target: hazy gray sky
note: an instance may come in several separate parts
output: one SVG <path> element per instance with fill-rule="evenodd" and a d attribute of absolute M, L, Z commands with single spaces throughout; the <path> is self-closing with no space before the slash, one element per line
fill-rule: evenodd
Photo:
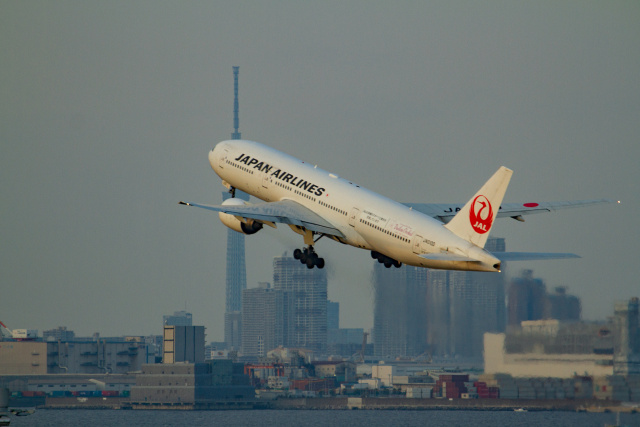
<path fill-rule="evenodd" d="M 179 200 L 219 203 L 223 186 L 206 161 L 208 150 L 232 133 L 233 85 L 232 65 L 240 66 L 240 125 L 243 137 L 263 142 L 397 200 L 424 202 L 465 202 L 501 164 L 515 170 L 505 202 L 522 202 L 611 197 L 624 203 L 528 217 L 526 223 L 500 219 L 491 235 L 507 238 L 507 250 L 576 252 L 583 259 L 511 264 L 511 274 L 529 267 L 551 287 L 563 284 L 582 299 L 584 318 L 597 319 L 612 314 L 614 301 L 640 295 L 638 258 L 640 154 L 640 4 L 636 1 L 576 1 L 402 2 L 372 1 L 274 2 L 169 2 L 155 1 L 5 1 L 0 4 L 0 137 L 1 145 L 0 319 L 11 328 L 49 329 L 64 324 L 83 336 L 99 330 L 104 335 L 161 333 L 161 316 L 186 307 L 207 330 L 207 340 L 223 339 L 226 229 L 212 213 L 177 206 Z M 367 252 L 321 240 L 316 249 L 328 260 L 330 298 L 341 303 L 342 327 L 372 327 L 371 258 Z M 249 287 L 271 279 L 272 258 L 302 245 L 302 238 L 283 227 L 246 238 Z"/>

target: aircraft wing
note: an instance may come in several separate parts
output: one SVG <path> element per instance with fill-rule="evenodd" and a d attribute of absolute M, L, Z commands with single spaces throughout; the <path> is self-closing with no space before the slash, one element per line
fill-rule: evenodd
<path fill-rule="evenodd" d="M 259 203 L 241 206 L 229 205 L 210 205 L 186 202 L 180 202 L 180 204 L 197 207 L 213 211 L 226 213 L 239 217 L 247 219 L 252 219 L 262 222 L 280 223 L 303 227 L 308 230 L 328 235 L 340 237 L 345 237 L 343 233 L 332 224 L 311 210 L 296 202 L 291 200 L 283 200 L 276 202 L 269 202 Z"/>
<path fill-rule="evenodd" d="M 497 215 L 498 218 L 509 217 L 524 222 L 523 215 L 527 215 L 539 213 L 555 211 L 563 209 L 581 207 L 600 204 L 613 203 L 617 201 L 610 199 L 593 199 L 591 200 L 566 201 L 531 203 L 504 203 L 501 205 Z M 463 206 L 462 204 L 434 204 L 412 203 L 402 203 L 413 209 L 446 223 L 450 221 Z"/>

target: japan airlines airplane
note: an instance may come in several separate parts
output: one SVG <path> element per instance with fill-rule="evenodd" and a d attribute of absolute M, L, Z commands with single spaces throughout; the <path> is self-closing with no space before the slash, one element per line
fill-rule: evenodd
<path fill-rule="evenodd" d="M 499 272 L 503 261 L 572 258 L 579 256 L 568 253 L 527 253 L 505 252 L 491 253 L 483 249 L 496 217 L 510 217 L 523 222 L 524 215 L 580 206 L 613 202 L 607 199 L 561 202 L 501 204 L 512 174 L 510 169 L 502 166 L 465 205 L 398 203 L 326 171 L 262 144 L 245 140 L 229 140 L 218 143 L 209 153 L 209 163 L 233 196 L 218 206 L 186 202 L 179 203 L 219 212 L 220 220 L 229 228 L 248 235 L 258 232 L 266 225 L 276 228 L 277 223 L 285 224 L 304 238 L 305 248 L 294 250 L 294 257 L 309 267 L 324 268 L 325 261 L 314 251 L 314 244 L 323 236 L 341 243 L 371 251 L 371 256 L 387 267 L 399 267 L 403 264 L 439 269 Z M 234 196 L 236 188 L 264 201 L 260 203 L 250 204 Z"/>

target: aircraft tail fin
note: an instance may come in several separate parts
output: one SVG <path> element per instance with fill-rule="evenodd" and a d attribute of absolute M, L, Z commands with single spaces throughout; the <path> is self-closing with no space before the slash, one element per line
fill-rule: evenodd
<path fill-rule="evenodd" d="M 498 169 L 498 170 L 465 205 L 445 227 L 458 236 L 484 249 L 484 247 L 508 186 L 513 171 L 503 166 Z"/>

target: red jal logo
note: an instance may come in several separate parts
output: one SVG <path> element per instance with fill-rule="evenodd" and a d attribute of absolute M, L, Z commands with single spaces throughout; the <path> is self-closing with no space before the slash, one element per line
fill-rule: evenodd
<path fill-rule="evenodd" d="M 470 222 L 473 228 L 477 233 L 482 234 L 487 233 L 491 227 L 493 219 L 493 212 L 491 204 L 485 196 L 479 194 L 473 201 L 470 208 Z"/>

